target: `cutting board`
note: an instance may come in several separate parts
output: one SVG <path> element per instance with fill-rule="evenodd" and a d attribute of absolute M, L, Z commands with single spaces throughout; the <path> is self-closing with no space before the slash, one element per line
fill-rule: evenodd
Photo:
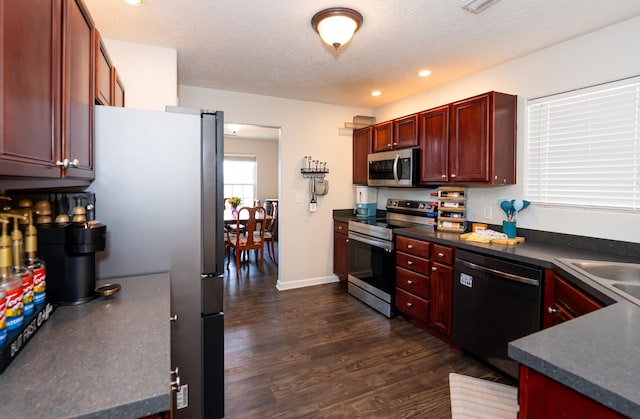
<path fill-rule="evenodd" d="M 525 241 L 525 237 L 505 238 L 493 238 L 495 239 L 488 238 L 484 238 L 473 236 L 472 237 L 472 233 L 465 233 L 460 235 L 460 239 L 465 240 L 486 243 L 494 243 L 510 245 L 515 245 L 521 243 Z"/>

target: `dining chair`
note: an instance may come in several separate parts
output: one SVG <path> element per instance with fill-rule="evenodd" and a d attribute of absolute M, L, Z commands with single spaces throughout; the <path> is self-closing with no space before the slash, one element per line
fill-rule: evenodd
<path fill-rule="evenodd" d="M 243 253 L 247 254 L 247 259 L 250 250 L 256 250 L 258 254 L 260 271 L 264 273 L 264 238 L 266 223 L 261 221 L 265 219 L 266 213 L 264 207 L 243 207 L 238 210 L 236 218 L 237 225 L 242 217 L 245 226 L 244 231 L 231 232 L 229 229 L 226 233 L 230 250 L 233 250 L 236 267 L 236 275 L 239 276 L 239 270 L 241 262 L 241 257 Z M 227 270 L 230 262 L 230 252 L 227 259 Z"/>
<path fill-rule="evenodd" d="M 277 263 L 275 256 L 275 238 L 277 230 L 278 210 L 278 203 L 273 201 L 271 208 L 271 212 L 269 215 L 272 217 L 266 223 L 264 238 L 265 245 L 269 256 L 273 261 Z"/>

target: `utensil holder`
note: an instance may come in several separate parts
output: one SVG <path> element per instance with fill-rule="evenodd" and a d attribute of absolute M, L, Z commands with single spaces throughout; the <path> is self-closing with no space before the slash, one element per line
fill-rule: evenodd
<path fill-rule="evenodd" d="M 508 238 L 516 238 L 516 222 L 514 221 L 506 221 L 506 220 L 502 222 L 503 228 L 503 233 L 507 235 Z"/>

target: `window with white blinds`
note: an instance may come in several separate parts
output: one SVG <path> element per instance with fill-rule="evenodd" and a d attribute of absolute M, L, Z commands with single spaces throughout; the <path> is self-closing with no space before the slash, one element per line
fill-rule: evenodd
<path fill-rule="evenodd" d="M 256 195 L 257 173 L 257 159 L 255 155 L 243 155 L 225 154 L 223 165 L 224 187 L 224 198 L 237 197 L 241 198 L 241 206 L 246 206 L 253 207 Z"/>
<path fill-rule="evenodd" d="M 528 200 L 541 204 L 588 208 L 598 208 L 640 211 L 640 77 L 633 78 L 528 101 L 528 138 L 526 158 L 526 194 Z"/>

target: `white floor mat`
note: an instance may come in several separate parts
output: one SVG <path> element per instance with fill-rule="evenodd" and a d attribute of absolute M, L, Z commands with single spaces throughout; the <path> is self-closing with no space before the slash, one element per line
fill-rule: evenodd
<path fill-rule="evenodd" d="M 453 419 L 484 418 L 489 419 L 516 419 L 519 408 L 517 400 L 517 387 L 489 381 L 454 373 L 450 373 L 449 378 L 452 415 Z"/>

